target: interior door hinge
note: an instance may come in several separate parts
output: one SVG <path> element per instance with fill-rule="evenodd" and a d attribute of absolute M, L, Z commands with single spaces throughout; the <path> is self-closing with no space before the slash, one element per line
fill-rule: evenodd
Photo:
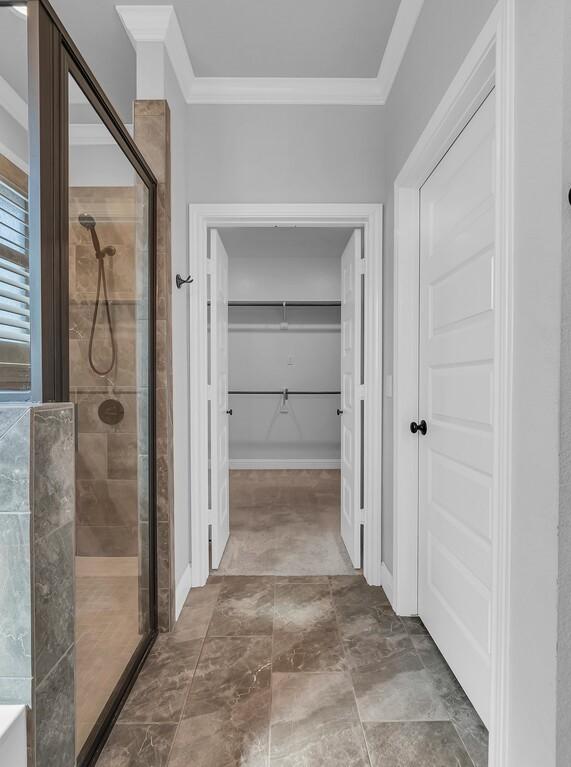
<path fill-rule="evenodd" d="M 364 258 L 359 260 L 359 273 L 362 274 L 366 274 L 366 259 Z"/>
<path fill-rule="evenodd" d="M 366 511 L 363 507 L 361 510 L 360 508 L 360 523 L 363 524 L 366 522 Z"/>

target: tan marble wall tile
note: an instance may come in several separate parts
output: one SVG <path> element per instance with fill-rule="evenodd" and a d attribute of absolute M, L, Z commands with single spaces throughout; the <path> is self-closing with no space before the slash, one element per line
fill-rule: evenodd
<path fill-rule="evenodd" d="M 172 400 L 172 360 L 171 295 L 170 209 L 171 203 L 170 162 L 170 111 L 166 101 L 151 100 L 147 101 L 136 101 L 134 107 L 134 138 L 158 180 L 157 199 L 157 246 L 155 270 L 156 288 L 156 342 L 157 346 L 156 365 L 156 470 L 158 537 L 160 544 L 158 573 L 159 629 L 167 632 L 174 624 L 173 509 L 173 423 Z"/>
<path fill-rule="evenodd" d="M 137 506 L 144 506 L 143 516 L 147 516 L 146 481 L 137 485 L 139 453 L 148 453 L 148 448 L 136 436 L 146 434 L 146 416 L 141 407 L 141 379 L 146 385 L 146 319 L 148 312 L 137 276 L 142 264 L 138 235 L 142 227 L 138 225 L 141 214 L 136 187 L 77 187 L 70 190 L 70 385 L 79 410 L 78 513 L 77 551 L 83 555 L 102 556 L 119 556 L 133 553 L 136 547 Z M 89 341 L 95 305 L 98 269 L 89 232 L 76 221 L 82 211 L 94 215 L 97 221 L 97 233 L 102 247 L 113 246 L 116 254 L 105 259 L 106 277 L 117 357 L 113 368 L 104 378 L 93 372 L 88 363 Z M 104 306 L 100 305 L 97 317 L 93 354 L 97 367 L 106 368 L 111 360 L 110 335 Z M 105 399 L 117 399 L 124 408 L 124 417 L 118 424 L 105 424 L 99 416 L 98 408 Z"/>
<path fill-rule="evenodd" d="M 110 479 L 116 479 L 137 480 L 139 458 L 138 453 L 138 444 L 137 435 L 133 434 L 109 434 L 107 437 L 108 453 L 108 475 Z"/>

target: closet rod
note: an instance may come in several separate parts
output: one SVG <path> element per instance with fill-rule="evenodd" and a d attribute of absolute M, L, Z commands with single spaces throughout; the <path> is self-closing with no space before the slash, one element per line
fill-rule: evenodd
<path fill-rule="evenodd" d="M 228 307 L 312 307 L 341 307 L 341 301 L 266 301 L 228 301 Z"/>
<path fill-rule="evenodd" d="M 231 390 L 227 393 L 230 395 L 238 395 L 242 394 L 247 395 L 282 395 L 287 397 L 289 395 L 340 395 L 341 391 L 306 391 L 283 389 L 284 390 L 261 391 L 259 390 L 255 391 Z"/>

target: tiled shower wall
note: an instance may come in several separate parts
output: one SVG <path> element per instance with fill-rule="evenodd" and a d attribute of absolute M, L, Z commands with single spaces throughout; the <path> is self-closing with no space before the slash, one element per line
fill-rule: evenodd
<path fill-rule="evenodd" d="M 138 405 L 137 358 L 137 319 L 138 303 L 135 260 L 136 212 L 135 187 L 70 188 L 70 392 L 78 407 L 78 436 L 76 553 L 81 556 L 138 556 L 138 434 L 141 409 Z M 108 291 L 117 350 L 117 363 L 109 374 L 103 378 L 92 371 L 88 363 L 88 346 L 96 295 L 98 266 L 89 232 L 78 223 L 77 216 L 85 211 L 97 219 L 97 233 L 102 247 L 113 246 L 117 253 L 105 258 Z M 95 364 L 99 369 L 106 369 L 110 362 L 111 347 L 104 306 L 100 303 L 94 345 Z M 108 426 L 98 415 L 100 404 L 109 399 L 119 400 L 124 409 L 124 416 L 120 423 Z"/>
<path fill-rule="evenodd" d="M 74 619 L 74 433 L 73 405 L 60 403 L 32 406 L 1 406 L 0 411 L 0 703 L 25 704 L 29 707 L 28 726 L 29 767 L 69 767 L 75 762 L 74 663 L 75 652 Z"/>
<path fill-rule="evenodd" d="M 137 100 L 134 105 L 134 138 L 157 180 L 157 202 L 156 231 L 157 239 L 156 262 L 156 322 L 155 331 L 156 349 L 156 485 L 157 508 L 158 612 L 159 630 L 168 632 L 174 625 L 175 592 L 174 577 L 174 489 L 173 466 L 173 409 L 171 295 L 172 287 L 171 260 L 171 178 L 170 155 L 170 110 L 166 100 Z"/>

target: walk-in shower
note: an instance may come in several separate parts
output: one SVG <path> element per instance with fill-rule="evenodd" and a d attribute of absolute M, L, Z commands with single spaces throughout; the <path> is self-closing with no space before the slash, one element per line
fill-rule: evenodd
<path fill-rule="evenodd" d="M 118 115 L 47 0 L 0 2 L 0 365 L 2 506 L 0 516 L 0 701 L 28 707 L 28 756 L 38 766 L 93 765 L 157 632 L 155 457 L 155 228 L 157 181 L 125 125 L 129 114 Z"/>
<path fill-rule="evenodd" d="M 93 372 L 100 376 L 106 376 L 112 371 L 116 361 L 116 348 L 108 295 L 105 264 L 105 256 L 115 256 L 117 250 L 111 245 L 101 249 L 96 230 L 96 222 L 94 217 L 83 212 L 78 218 L 80 224 L 90 232 L 94 250 L 98 265 L 97 289 L 89 340 L 88 355 L 88 361 Z M 103 290 L 103 301 L 109 336 L 110 350 L 110 361 L 109 366 L 102 370 L 97 367 L 94 361 L 93 347 L 101 296 Z"/>
<path fill-rule="evenodd" d="M 149 192 L 109 132 L 105 142 L 69 144 L 69 371 L 70 395 L 77 407 L 76 518 L 76 749 L 82 763 L 89 757 L 101 720 L 153 629 L 151 572 L 152 568 L 150 514 L 152 491 L 152 411 L 153 407 L 152 366 L 152 312 Z M 94 109 L 87 122 L 105 128 Z M 70 94 L 76 93 L 78 85 L 71 81 Z"/>

